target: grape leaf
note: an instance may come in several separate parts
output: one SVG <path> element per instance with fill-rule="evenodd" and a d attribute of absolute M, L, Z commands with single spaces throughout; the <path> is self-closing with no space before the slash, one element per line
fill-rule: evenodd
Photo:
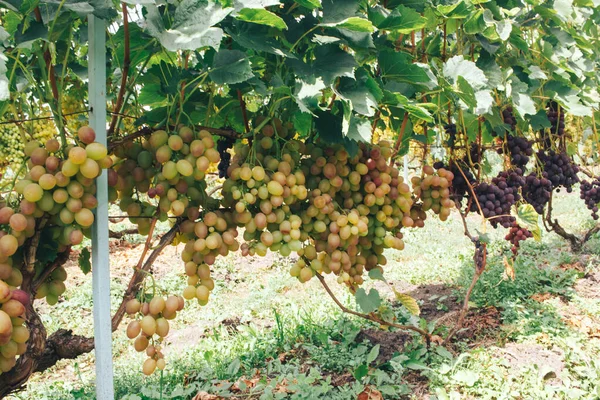
<path fill-rule="evenodd" d="M 222 49 L 215 55 L 212 68 L 209 74 L 213 81 L 218 84 L 229 84 L 240 83 L 246 81 L 254 76 L 251 68 L 250 61 L 247 57 L 246 54 L 238 50 L 232 50 Z"/>
<path fill-rule="evenodd" d="M 381 269 L 376 268 L 371 270 L 370 270 L 368 274 L 370 278 L 376 280 L 380 280 L 386 282 L 386 280 L 381 270 Z"/>
<path fill-rule="evenodd" d="M 463 56 L 454 56 L 445 63 L 443 67 L 443 74 L 453 83 L 457 83 L 458 77 L 462 77 L 474 90 L 478 90 L 486 86 L 488 80 L 483 71 L 477 67 L 475 63 L 469 60 L 465 60 Z"/>
<path fill-rule="evenodd" d="M 384 51 L 379 54 L 378 61 L 381 71 L 382 77 L 402 82 L 408 82 L 412 84 L 419 83 L 429 83 L 431 80 L 425 69 L 412 63 L 412 56 L 404 52 Z"/>
<path fill-rule="evenodd" d="M 319 25 L 323 26 L 327 26 L 347 29 L 348 30 L 360 32 L 373 32 L 374 28 L 372 24 L 369 20 L 363 18 L 355 17 L 351 17 L 342 21 L 331 23 L 324 23 Z"/>
<path fill-rule="evenodd" d="M 263 9 L 245 8 L 240 10 L 236 16 L 236 18 L 242 21 L 263 25 L 274 27 L 278 29 L 283 30 L 287 29 L 287 26 L 283 19 L 270 11 Z"/>
<path fill-rule="evenodd" d="M 354 140 L 358 142 L 362 142 L 371 143 L 372 131 L 370 122 L 366 120 L 358 118 L 353 115 L 350 119 L 349 128 L 347 133 L 347 137 Z"/>
<path fill-rule="evenodd" d="M 337 23 L 345 20 L 351 17 L 354 17 L 358 10 L 361 3 L 357 0 L 322 0 L 323 16 L 322 23 L 326 24 Z"/>
<path fill-rule="evenodd" d="M 233 8 L 223 8 L 215 3 L 198 0 L 183 0 L 175 11 L 173 23 L 168 30 L 165 26 L 162 16 L 157 6 L 153 5 L 146 6 L 146 28 L 151 35 L 157 38 L 168 51 L 186 50 L 194 50 L 205 47 L 211 47 L 218 50 L 223 34 L 223 29 L 213 27 L 233 11 Z"/>
<path fill-rule="evenodd" d="M 457 85 L 459 90 L 455 92 L 459 98 L 470 108 L 474 108 L 477 104 L 477 100 L 473 88 L 466 79 L 459 75 L 457 78 Z"/>
<path fill-rule="evenodd" d="M 378 309 L 381 304 L 382 300 L 377 290 L 375 289 L 370 289 L 368 293 L 366 292 L 364 288 L 359 288 L 355 295 L 356 301 L 360 308 L 366 313 L 370 313 Z"/>
<path fill-rule="evenodd" d="M 410 295 L 398 292 L 394 287 L 393 289 L 394 293 L 397 300 L 413 315 L 419 316 L 420 312 L 420 308 L 416 300 L 412 297 Z"/>
<path fill-rule="evenodd" d="M 425 27 L 427 19 L 414 10 L 399 4 L 399 6 L 394 9 L 386 19 L 378 25 L 379 29 L 391 30 L 405 34 Z"/>
<path fill-rule="evenodd" d="M 321 4 L 320 0 L 295 0 L 295 2 L 306 8 L 311 9 L 311 10 L 317 8 L 321 6 Z"/>
<path fill-rule="evenodd" d="M 80 268 L 84 274 L 88 274 L 91 270 L 92 267 L 90 257 L 91 259 L 91 254 L 87 247 L 86 247 L 84 248 L 83 248 L 80 254 L 78 259 Z"/>
<path fill-rule="evenodd" d="M 512 213 L 516 220 L 519 226 L 528 229 L 532 233 L 535 240 L 540 242 L 541 238 L 541 229 L 538 223 L 539 216 L 532 205 L 528 204 L 523 204 L 518 207 L 513 207 Z"/>

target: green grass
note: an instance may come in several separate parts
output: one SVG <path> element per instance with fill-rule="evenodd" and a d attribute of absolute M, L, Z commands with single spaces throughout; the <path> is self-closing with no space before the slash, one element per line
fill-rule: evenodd
<path fill-rule="evenodd" d="M 417 338 L 408 342 L 403 350 L 379 359 L 381 347 L 361 338 L 360 332 L 373 325 L 341 313 L 316 280 L 303 285 L 290 277 L 288 271 L 294 259 L 272 256 L 267 262 L 241 259 L 236 256 L 219 259 L 215 267 L 216 288 L 209 304 L 205 308 L 190 302 L 174 322 L 165 352 L 168 363 L 164 374 L 145 378 L 140 371 L 144 357 L 134 352 L 122 329 L 114 334 L 115 385 L 118 399 L 190 399 L 201 390 L 226 397 L 231 395 L 231 385 L 242 377 L 257 378 L 254 387 L 244 393 L 255 399 L 356 399 L 367 385 L 380 391 L 386 399 L 421 398 L 421 393 L 429 393 L 432 399 L 495 398 L 536 399 L 594 399 L 600 397 L 600 341 L 567 324 L 561 314 L 567 307 L 596 321 L 600 318 L 600 301 L 596 298 L 587 298 L 576 292 L 573 284 L 586 273 L 559 267 L 581 261 L 588 273 L 599 269 L 600 238 L 593 238 L 585 247 L 586 256 L 571 253 L 566 243 L 553 234 L 544 234 L 541 242 L 526 241 L 515 264 L 515 281 L 504 277 L 504 257 L 510 255 L 509 245 L 502 240 L 505 231 L 487 228 L 491 239 L 487 269 L 475 288 L 471 301 L 473 307 L 494 306 L 500 310 L 502 325 L 487 342 L 472 348 L 470 341 L 458 343 L 449 350 L 434 346 L 428 351 Z M 445 223 L 430 217 L 424 229 L 406 232 L 404 252 L 387 252 L 386 276 L 390 281 L 416 285 L 442 283 L 451 286 L 461 299 L 473 273 L 471 243 L 462 234 L 462 222 L 455 216 Z M 35 375 L 26 391 L 15 396 L 20 399 L 94 399 L 93 353 L 70 361 L 62 361 L 44 375 Z M 89 278 L 67 291 L 62 302 L 46 311 L 43 318 L 50 332 L 66 326 L 80 334 L 91 334 L 91 284 Z M 518 366 L 500 349 L 506 344 L 560 350 L 560 380 L 544 380 L 543 376 L 553 373 L 541 362 Z M 572 197 L 561 194 L 555 206 L 560 221 L 569 229 L 590 225 L 590 219 L 582 204 L 573 209 Z M 177 293 L 186 285 L 178 267 L 170 269 L 156 280 L 158 292 Z M 331 281 L 332 287 L 340 300 L 349 307 L 357 308 L 351 294 Z M 123 278 L 113 280 L 113 308 L 117 303 L 127 281 Z M 484 231 L 478 217 L 469 217 L 470 232 Z M 403 308 L 393 307 L 398 319 L 405 322 L 409 317 Z M 549 299 L 541 302 L 534 300 L 532 295 L 550 293 Z"/>

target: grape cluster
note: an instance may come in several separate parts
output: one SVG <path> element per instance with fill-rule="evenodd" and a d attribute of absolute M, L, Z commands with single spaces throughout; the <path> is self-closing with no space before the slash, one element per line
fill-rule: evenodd
<path fill-rule="evenodd" d="M 533 235 L 529 230 L 518 225 L 515 220 L 510 228 L 508 233 L 505 237 L 505 240 L 509 241 L 512 245 L 511 250 L 515 256 L 516 255 L 520 246 L 520 242 L 529 238 L 533 237 Z"/>
<path fill-rule="evenodd" d="M 218 165 L 219 178 L 227 178 L 227 171 L 230 165 L 231 155 L 228 151 L 228 149 L 232 148 L 235 142 L 235 139 L 229 137 L 225 138 L 226 137 L 221 137 L 217 143 L 217 149 L 220 155 L 220 161 Z"/>
<path fill-rule="evenodd" d="M 24 151 L 24 145 L 19 128 L 15 125 L 2 125 L 0 128 L 0 187 L 3 187 L 10 182 L 18 172 L 19 169 L 25 156 Z"/>
<path fill-rule="evenodd" d="M 456 142 L 457 128 L 456 124 L 452 123 L 451 123 L 444 125 L 444 129 L 447 136 L 447 138 L 446 143 L 448 147 L 452 148 L 455 146 Z"/>
<path fill-rule="evenodd" d="M 599 220 L 598 209 L 599 204 L 600 206 L 600 179 L 595 179 L 590 182 L 586 180 L 581 182 L 580 191 L 580 196 L 584 201 L 588 209 L 592 211 L 592 216 L 594 220 Z"/>
<path fill-rule="evenodd" d="M 107 155 L 107 148 L 95 141 L 95 133 L 90 127 L 82 127 L 78 133 L 79 144 L 62 148 L 57 140 L 49 139 L 44 146 L 35 141 L 24 144 L 24 155 L 26 159 L 26 173 L 22 179 L 18 179 L 5 199 L 0 198 L 0 373 L 8 371 L 15 365 L 16 357 L 25 351 L 29 333 L 24 324 L 24 313 L 31 300 L 30 295 L 19 289 L 23 282 L 22 264 L 25 257 L 24 246 L 29 238 L 33 237 L 37 229 L 41 229 L 40 236 L 49 236 L 56 244 L 58 252 L 66 251 L 71 245 L 82 243 L 85 231 L 95 221 L 92 211 L 97 205 L 94 180 L 100 174 L 102 169 L 112 166 L 112 161 Z M 45 298 L 51 306 L 65 290 L 64 281 L 68 278 L 64 268 L 60 267 L 52 271 L 36 292 L 36 298 Z M 46 266 L 37 262 L 36 273 L 40 274 Z M 43 218 L 45 224 L 40 228 L 37 222 Z"/>
<path fill-rule="evenodd" d="M 493 227 L 500 225 L 507 228 L 511 225 L 515 218 L 510 215 L 512 206 L 521 198 L 518 190 L 522 183 L 517 172 L 513 171 L 501 173 L 489 183 L 482 182 L 474 187 L 478 202 L 472 201 L 470 211 L 479 212 L 480 208 L 484 218 L 489 219 Z"/>
<path fill-rule="evenodd" d="M 151 375 L 156 369 L 163 370 L 166 365 L 161 347 L 161 343 L 168 334 L 170 329 L 169 320 L 175 319 L 177 312 L 184 309 L 184 299 L 179 296 L 169 296 L 166 299 L 160 296 L 153 296 L 149 302 L 141 302 L 135 298 L 126 303 L 126 312 L 131 316 L 135 316 L 139 318 L 130 322 L 127 328 L 127 335 L 129 339 L 135 339 L 134 344 L 135 351 L 141 352 L 145 351 L 148 357 L 143 364 L 142 370 L 145 375 Z"/>
<path fill-rule="evenodd" d="M 66 286 L 64 282 L 67 280 L 67 273 L 64 267 L 60 266 L 52 272 L 48 278 L 41 284 L 36 293 L 35 298 L 40 299 L 45 298 L 47 303 L 52 306 L 58 303 L 59 298 L 66 290 Z"/>
<path fill-rule="evenodd" d="M 190 209 L 187 220 L 183 222 L 181 227 L 182 241 L 186 244 L 181 256 L 185 266 L 185 272 L 188 277 L 188 285 L 183 292 L 183 297 L 187 300 L 196 299 L 201 306 L 208 303 L 210 293 L 214 288 L 214 282 L 211 278 L 210 265 L 214 264 L 217 256 L 225 256 L 231 251 L 237 251 L 240 247 L 237 240 L 238 232 L 234 220 L 234 212 L 206 212 L 202 219 L 198 220 L 200 215 L 198 209 Z"/>
<path fill-rule="evenodd" d="M 12 369 L 16 363 L 17 357 L 25 353 L 30 334 L 25 324 L 25 308 L 29 303 L 29 295 L 18 289 L 11 288 L 11 284 L 0 280 L 0 375 Z"/>
<path fill-rule="evenodd" d="M 81 99 L 81 94 L 77 93 L 68 93 L 67 95 L 63 95 L 61 103 L 63 114 L 71 114 L 65 117 L 66 121 L 66 127 L 69 132 L 77 132 L 81 127 L 85 125 L 85 113 L 79 114 L 73 114 L 89 108 L 87 106 Z"/>
<path fill-rule="evenodd" d="M 474 260 L 475 266 L 478 271 L 482 271 L 485 267 L 487 263 L 487 247 L 484 243 L 479 240 L 475 241 L 475 247 L 476 247 L 473 258 Z"/>
<path fill-rule="evenodd" d="M 542 214 L 546 205 L 549 201 L 552 195 L 553 186 L 551 181 L 548 178 L 548 174 L 544 171 L 541 177 L 532 172 L 525 179 L 525 184 L 522 190 L 523 198 L 528 204 L 532 205 L 538 214 Z"/>
<path fill-rule="evenodd" d="M 450 187 L 451 196 L 455 203 L 460 204 L 464 198 L 470 196 L 469 184 L 473 186 L 475 184 L 476 180 L 474 176 L 463 162 L 460 167 L 454 162 L 449 166 L 445 166 L 444 162 L 436 162 L 433 167 L 437 169 L 444 168 L 452 173 L 453 175 L 452 185 Z"/>
<path fill-rule="evenodd" d="M 384 141 L 372 146 L 360 143 L 358 154 L 351 158 L 342 145 L 326 146 L 318 144 L 307 145 L 306 153 L 310 157 L 303 159 L 302 167 L 308 177 L 307 184 L 309 190 L 308 207 L 300 212 L 302 227 L 309 239 L 309 244 L 297 253 L 302 257 L 290 272 L 304 283 L 317 273 L 335 273 L 339 282 L 355 287 L 363 283 L 363 272 L 385 265 L 386 261 L 382 251 L 386 248 L 404 249 L 404 244 L 400 230 L 402 226 L 418 226 L 417 221 L 411 216 L 420 217 L 417 213 L 411 214 L 412 201 L 409 186 L 404 182 L 397 169 L 388 164 L 391 153 L 391 143 Z"/>
<path fill-rule="evenodd" d="M 513 110 L 512 106 L 508 106 L 503 110 L 502 111 L 502 117 L 505 124 L 509 125 L 511 131 L 515 131 L 516 129 L 517 122 L 515 116 L 514 118 Z"/>
<path fill-rule="evenodd" d="M 551 125 L 549 134 L 544 129 L 540 133 L 542 140 L 542 147 L 546 150 L 551 149 L 558 139 L 559 144 L 564 148 L 565 124 L 565 115 L 558 105 L 555 101 L 550 101 L 547 105 L 547 116 Z"/>
<path fill-rule="evenodd" d="M 422 210 L 425 211 L 431 210 L 440 217 L 440 220 L 445 221 L 450 214 L 451 209 L 455 206 L 454 201 L 450 199 L 451 194 L 449 188 L 452 184 L 454 178 L 454 174 L 441 166 L 436 172 L 434 168 L 427 165 L 423 167 L 424 178 L 414 177 L 411 179 L 414 195 L 420 199 L 422 203 Z"/>
<path fill-rule="evenodd" d="M 187 209 L 197 207 L 204 204 L 206 200 L 206 174 L 210 167 L 220 161 L 220 157 L 211 134 L 203 129 L 197 133 L 187 127 L 180 127 L 176 134 L 170 134 L 163 130 L 154 131 L 150 137 L 139 142 L 129 142 L 115 149 L 115 168 L 109 172 L 109 185 L 115 189 L 120 199 L 119 206 L 138 227 L 140 234 L 147 234 L 150 228 L 150 216 L 158 214 L 160 220 L 166 220 L 169 214 L 175 216 L 183 216 Z M 147 194 L 147 199 L 139 195 Z"/>
<path fill-rule="evenodd" d="M 566 152 L 560 152 L 558 153 L 550 149 L 547 153 L 543 151 L 539 151 L 537 155 L 538 159 L 543 166 L 543 170 L 547 173 L 547 177 L 552 183 L 553 188 L 565 187 L 568 193 L 572 193 L 572 186 L 580 181 L 577 175 L 579 171 L 578 166 L 574 164 Z"/>
<path fill-rule="evenodd" d="M 526 139 L 526 138 L 509 135 L 507 135 L 506 142 L 506 146 L 511 158 L 511 164 L 518 168 L 524 169 L 529 162 L 530 158 L 533 154 L 532 142 Z M 503 150 L 499 150 L 499 154 L 503 152 Z"/>

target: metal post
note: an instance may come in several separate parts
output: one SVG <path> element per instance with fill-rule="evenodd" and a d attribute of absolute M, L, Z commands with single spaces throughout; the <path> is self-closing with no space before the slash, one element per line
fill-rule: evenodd
<path fill-rule="evenodd" d="M 108 220 L 108 189 L 107 174 L 105 170 L 96 181 L 98 206 L 95 212 L 95 220 L 92 230 L 92 262 L 94 331 L 96 367 L 96 399 L 101 400 L 114 400 L 114 393 L 112 351 L 111 308 L 110 299 L 110 278 Z M 89 101 L 91 109 L 90 116 L 90 125 L 96 133 L 96 141 L 105 145 L 107 144 L 106 107 L 106 33 L 105 22 L 90 14 L 88 18 L 89 56 Z"/>

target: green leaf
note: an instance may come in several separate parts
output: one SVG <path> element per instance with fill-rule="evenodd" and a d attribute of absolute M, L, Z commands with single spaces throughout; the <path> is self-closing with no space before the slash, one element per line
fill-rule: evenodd
<path fill-rule="evenodd" d="M 257 24 L 270 26 L 278 29 L 283 30 L 287 29 L 287 25 L 282 18 L 271 12 L 264 9 L 245 8 L 240 10 L 236 16 L 236 18 L 243 21 Z"/>
<path fill-rule="evenodd" d="M 547 116 L 547 114 L 545 110 L 539 110 L 536 114 L 531 116 L 530 119 L 531 128 L 534 130 L 539 130 L 549 128 L 551 127 L 551 124 Z"/>
<path fill-rule="evenodd" d="M 301 137 L 307 137 L 312 129 L 312 122 L 313 118 L 310 114 L 299 111 L 297 111 L 293 116 L 294 127 Z"/>
<path fill-rule="evenodd" d="M 0 6 L 1 6 L 15 12 L 19 12 L 19 8 L 20 6 L 21 0 L 0 0 Z"/>
<path fill-rule="evenodd" d="M 457 78 L 457 85 L 459 90 L 456 93 L 461 100 L 470 108 L 476 108 L 477 102 L 473 88 L 466 79 L 459 75 Z"/>
<path fill-rule="evenodd" d="M 513 92 L 512 95 L 513 104 L 517 111 L 521 117 L 525 117 L 525 115 L 536 115 L 536 106 L 530 96 L 524 93 Z"/>
<path fill-rule="evenodd" d="M 347 137 L 356 141 L 357 142 L 362 142 L 371 143 L 372 131 L 370 121 L 358 118 L 353 115 L 350 119 L 349 130 L 348 128 Z"/>
<path fill-rule="evenodd" d="M 186 50 L 194 50 L 206 47 L 219 48 L 223 33 L 222 29 L 213 27 L 233 11 L 233 8 L 221 8 L 220 4 L 199 0 L 183 0 L 176 8 L 173 23 L 168 30 L 165 26 L 162 16 L 157 6 L 153 5 L 146 6 L 146 26 L 149 33 L 158 39 L 163 46 L 169 51 Z"/>
<path fill-rule="evenodd" d="M 315 60 L 312 65 L 313 70 L 312 72 L 317 76 L 321 76 L 326 84 L 331 84 L 335 78 L 344 76 L 353 77 L 353 73 L 354 69 L 357 65 L 356 61 L 352 55 L 339 48 L 339 46 L 334 44 L 331 45 L 319 46 L 315 52 Z"/>
<path fill-rule="evenodd" d="M 5 55 L 0 53 L 0 101 L 5 101 L 10 99 L 10 94 L 9 81 L 6 73 L 8 70 L 6 64 L 7 59 Z"/>
<path fill-rule="evenodd" d="M 92 266 L 91 265 L 91 254 L 88 248 L 86 247 L 84 248 L 83 248 L 79 256 L 78 260 L 81 271 L 85 274 L 88 274 L 91 270 Z"/>
<path fill-rule="evenodd" d="M 378 309 L 381 304 L 382 300 L 377 290 L 375 289 L 370 289 L 368 295 L 364 288 L 359 288 L 355 295 L 356 301 L 362 311 L 366 313 L 370 313 Z"/>
<path fill-rule="evenodd" d="M 342 128 L 343 122 L 341 116 L 335 115 L 330 112 L 322 111 L 318 110 L 316 113 L 317 118 L 314 119 L 316 131 L 325 143 L 344 143 L 344 137 L 342 133 Z"/>
<path fill-rule="evenodd" d="M 358 381 L 360 381 L 360 380 L 368 375 L 369 369 L 368 365 L 364 364 L 363 364 L 356 368 L 353 374 L 354 378 Z"/>
<path fill-rule="evenodd" d="M 480 33 L 486 28 L 486 24 L 484 20 L 483 14 L 484 14 L 483 10 L 479 9 L 472 13 L 469 17 L 464 24 L 465 33 L 473 35 L 473 34 Z"/>
<path fill-rule="evenodd" d="M 375 97 L 371 92 L 363 80 L 355 80 L 348 78 L 341 78 L 339 86 L 337 91 L 340 97 L 341 98 L 350 102 L 353 110 L 360 114 L 367 116 L 373 116 L 377 107 L 377 101 Z"/>
<path fill-rule="evenodd" d="M 237 375 L 241 367 L 241 362 L 239 358 L 236 358 L 231 362 L 227 368 L 227 372 L 226 370 L 227 375 L 231 377 Z"/>
<path fill-rule="evenodd" d="M 290 53 L 284 49 L 282 44 L 272 37 L 270 35 L 268 27 L 256 24 L 239 21 L 233 21 L 232 25 L 224 29 L 232 38 L 240 46 L 260 52 L 265 52 L 285 57 L 295 57 Z"/>
<path fill-rule="evenodd" d="M 320 26 L 333 27 L 341 28 L 353 31 L 362 32 L 373 32 L 374 28 L 372 24 L 369 20 L 363 18 L 355 17 L 351 17 L 347 19 L 339 22 L 332 23 L 328 23 L 320 24 Z"/>
<path fill-rule="evenodd" d="M 46 26 L 41 22 L 33 21 L 28 27 L 26 31 L 22 33 L 21 29 L 18 29 L 14 37 L 15 43 L 18 47 L 16 48 L 31 49 L 32 43 L 39 39 L 47 40 L 48 34 L 48 30 Z"/>
<path fill-rule="evenodd" d="M 380 345 L 378 344 L 374 346 L 369 353 L 366 358 L 367 364 L 369 364 L 376 360 L 379 354 L 380 350 Z"/>
<path fill-rule="evenodd" d="M 295 2 L 306 8 L 307 8 L 311 10 L 317 8 L 319 8 L 321 5 L 321 1 L 319 0 L 295 0 Z"/>
<path fill-rule="evenodd" d="M 541 229 L 538 223 L 539 216 L 532 205 L 528 204 L 521 204 L 518 208 L 515 206 L 512 213 L 516 219 L 517 224 L 522 227 L 528 229 L 533 235 L 536 241 L 541 241 Z"/>
<path fill-rule="evenodd" d="M 453 83 L 458 83 L 458 77 L 462 77 L 472 88 L 474 90 L 478 90 L 486 86 L 488 80 L 483 71 L 477 67 L 475 63 L 469 60 L 465 60 L 463 56 L 454 56 L 445 63 L 443 67 L 443 74 Z"/>
<path fill-rule="evenodd" d="M 420 308 L 416 300 L 412 297 L 410 295 L 398 292 L 394 287 L 393 289 L 394 293 L 397 300 L 412 314 L 418 316 L 420 313 Z"/>
<path fill-rule="evenodd" d="M 391 30 L 400 33 L 407 34 L 425 27 L 427 19 L 413 9 L 400 5 L 394 9 L 384 21 L 378 25 L 378 29 Z"/>
<path fill-rule="evenodd" d="M 378 55 L 378 61 L 381 71 L 381 76 L 385 78 L 403 82 L 408 82 L 413 84 L 418 83 L 426 83 L 431 81 L 425 69 L 412 63 L 412 56 L 404 52 L 384 51 Z"/>
<path fill-rule="evenodd" d="M 321 91 L 326 88 L 326 86 L 321 78 L 315 78 L 313 82 L 309 82 L 299 79 L 296 80 L 295 91 L 293 97 L 303 113 L 313 114 L 313 110 L 317 110 L 319 105 L 319 98 L 321 95 Z"/>
<path fill-rule="evenodd" d="M 231 84 L 240 83 L 246 81 L 254 76 L 251 68 L 250 61 L 247 57 L 246 54 L 238 50 L 230 50 L 222 49 L 215 55 L 212 68 L 209 74 L 210 78 L 217 84 Z"/>
<path fill-rule="evenodd" d="M 322 0 L 323 16 L 322 23 L 329 24 L 338 23 L 356 15 L 359 9 L 360 3 L 358 0 Z"/>
<path fill-rule="evenodd" d="M 371 270 L 370 270 L 368 274 L 370 278 L 376 280 L 380 280 L 386 282 L 386 280 L 381 270 L 382 269 L 376 268 Z"/>

